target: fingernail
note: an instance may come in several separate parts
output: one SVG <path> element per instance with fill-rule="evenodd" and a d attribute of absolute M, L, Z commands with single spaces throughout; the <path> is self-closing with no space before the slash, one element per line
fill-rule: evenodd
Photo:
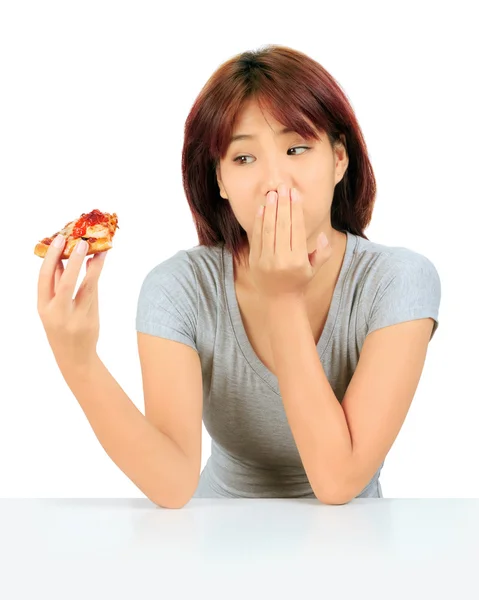
<path fill-rule="evenodd" d="M 62 247 L 63 243 L 64 243 L 64 239 L 63 235 L 59 234 L 54 238 L 53 242 L 53 246 L 54 246 L 58 248 Z"/>
<path fill-rule="evenodd" d="M 81 240 L 77 245 L 76 249 L 77 253 L 81 254 L 85 254 L 88 247 L 88 245 L 86 241 L 85 240 Z"/>
<path fill-rule="evenodd" d="M 323 248 L 327 246 L 328 245 L 328 241 L 326 235 L 323 233 L 321 233 L 320 236 L 320 242 Z"/>
<path fill-rule="evenodd" d="M 100 260 L 104 260 L 106 257 L 107 252 L 105 251 L 99 253 L 99 257 L 98 257 Z"/>

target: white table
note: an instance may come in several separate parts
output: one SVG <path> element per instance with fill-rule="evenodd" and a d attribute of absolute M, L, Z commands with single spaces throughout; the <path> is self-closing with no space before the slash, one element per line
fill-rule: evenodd
<path fill-rule="evenodd" d="M 331 506 L 309 499 L 193 499 L 184 508 L 177 510 L 162 509 L 146 499 L 0 499 L 0 600 L 150 599 L 283 599 L 393 599 L 450 600 L 479 599 L 479 499 L 356 499 L 346 505 Z"/>

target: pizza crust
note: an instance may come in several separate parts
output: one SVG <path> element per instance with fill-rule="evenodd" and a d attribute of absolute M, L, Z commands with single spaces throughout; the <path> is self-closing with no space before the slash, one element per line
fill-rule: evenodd
<path fill-rule="evenodd" d="M 86 256 L 95 254 L 112 249 L 112 243 L 106 238 L 99 238 L 94 242 L 88 241 L 89 246 Z M 65 259 L 69 258 L 73 250 L 81 238 L 76 240 L 74 239 L 68 240 L 64 247 L 63 252 L 60 258 Z M 40 242 L 35 245 L 34 254 L 44 259 L 49 248 L 49 245 Z"/>
<path fill-rule="evenodd" d="M 60 259 L 68 259 L 71 255 L 74 249 L 81 239 L 85 239 L 89 245 L 86 255 L 91 255 L 110 250 L 112 247 L 112 240 L 118 226 L 118 219 L 116 214 L 102 213 L 107 218 L 107 222 L 94 223 L 93 225 L 87 225 L 84 235 L 80 238 L 74 238 L 73 233 L 75 226 L 80 219 L 70 222 L 62 229 L 49 238 L 45 238 L 37 243 L 34 249 L 34 254 L 42 258 L 45 258 L 50 244 L 58 234 L 62 234 L 66 239 L 62 254 Z M 89 215 L 94 215 L 97 217 L 100 212 L 96 210 L 86 215 L 81 216 L 88 219 Z"/>

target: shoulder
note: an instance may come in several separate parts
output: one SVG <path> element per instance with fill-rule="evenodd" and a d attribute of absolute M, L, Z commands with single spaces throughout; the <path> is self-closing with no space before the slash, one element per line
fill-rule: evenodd
<path fill-rule="evenodd" d="M 220 274 L 221 248 L 199 246 L 186 250 L 180 250 L 151 269 L 144 278 L 138 298 L 136 324 L 137 331 L 170 339 L 185 343 L 196 349 L 198 331 L 202 326 L 198 322 L 201 317 L 200 298 L 206 298 L 208 302 L 215 304 L 215 294 L 214 289 Z"/>
<path fill-rule="evenodd" d="M 441 297 L 441 282 L 437 268 L 431 260 L 423 254 L 408 248 L 375 243 L 359 237 L 356 252 L 357 267 L 362 273 L 361 292 L 361 302 L 369 333 L 375 329 L 409 320 L 430 317 L 436 321 L 433 333 L 437 330 L 438 314 Z"/>
<path fill-rule="evenodd" d="M 188 309 L 197 312 L 200 293 L 209 295 L 209 288 L 217 286 L 221 270 L 222 247 L 213 247 L 198 246 L 188 249 L 181 249 L 149 270 L 143 280 L 140 291 L 140 305 L 170 305 L 177 310 L 183 310 Z"/>
<path fill-rule="evenodd" d="M 144 281 L 151 285 L 160 284 L 182 285 L 190 283 L 198 284 L 197 281 L 205 270 L 208 270 L 208 266 L 216 270 L 220 260 L 221 252 L 221 247 L 208 248 L 203 246 L 198 246 L 187 249 L 182 249 L 162 261 L 148 271 Z"/>
<path fill-rule="evenodd" d="M 440 287 L 440 279 L 439 274 L 433 262 L 425 255 L 411 249 L 400 246 L 389 246 L 359 238 L 356 250 L 356 263 L 362 267 L 364 274 L 364 283 L 377 292 L 380 288 L 384 288 L 395 279 L 406 284 L 409 279 L 413 284 L 415 280 L 423 278 L 425 283 Z M 420 284 L 421 280 L 415 282 Z"/>

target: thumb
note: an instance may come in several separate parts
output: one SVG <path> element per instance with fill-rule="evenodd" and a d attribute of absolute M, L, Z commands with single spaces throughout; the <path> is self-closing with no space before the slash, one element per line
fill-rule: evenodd
<path fill-rule="evenodd" d="M 98 288 L 99 278 L 101 274 L 107 253 L 107 250 L 97 254 L 91 259 L 93 262 L 92 268 L 93 267 L 97 270 L 96 274 L 96 284 L 92 298 L 90 309 L 97 313 L 99 308 L 98 293 Z"/>
<path fill-rule="evenodd" d="M 314 268 L 316 260 L 317 253 L 317 249 L 316 248 L 313 252 L 309 253 L 308 254 L 309 261 L 312 267 Z"/>
<path fill-rule="evenodd" d="M 328 241 L 326 236 L 321 232 L 316 239 L 316 247 L 314 251 L 308 255 L 311 265 L 313 269 L 318 270 L 331 256 L 331 247 Z M 326 245 L 322 244 L 324 239 L 326 241 Z"/>
<path fill-rule="evenodd" d="M 75 301 L 78 305 L 82 305 L 87 312 L 91 314 L 98 310 L 98 284 L 105 259 L 106 252 L 102 253 L 96 253 L 87 260 L 86 265 L 86 274 L 76 294 Z"/>

